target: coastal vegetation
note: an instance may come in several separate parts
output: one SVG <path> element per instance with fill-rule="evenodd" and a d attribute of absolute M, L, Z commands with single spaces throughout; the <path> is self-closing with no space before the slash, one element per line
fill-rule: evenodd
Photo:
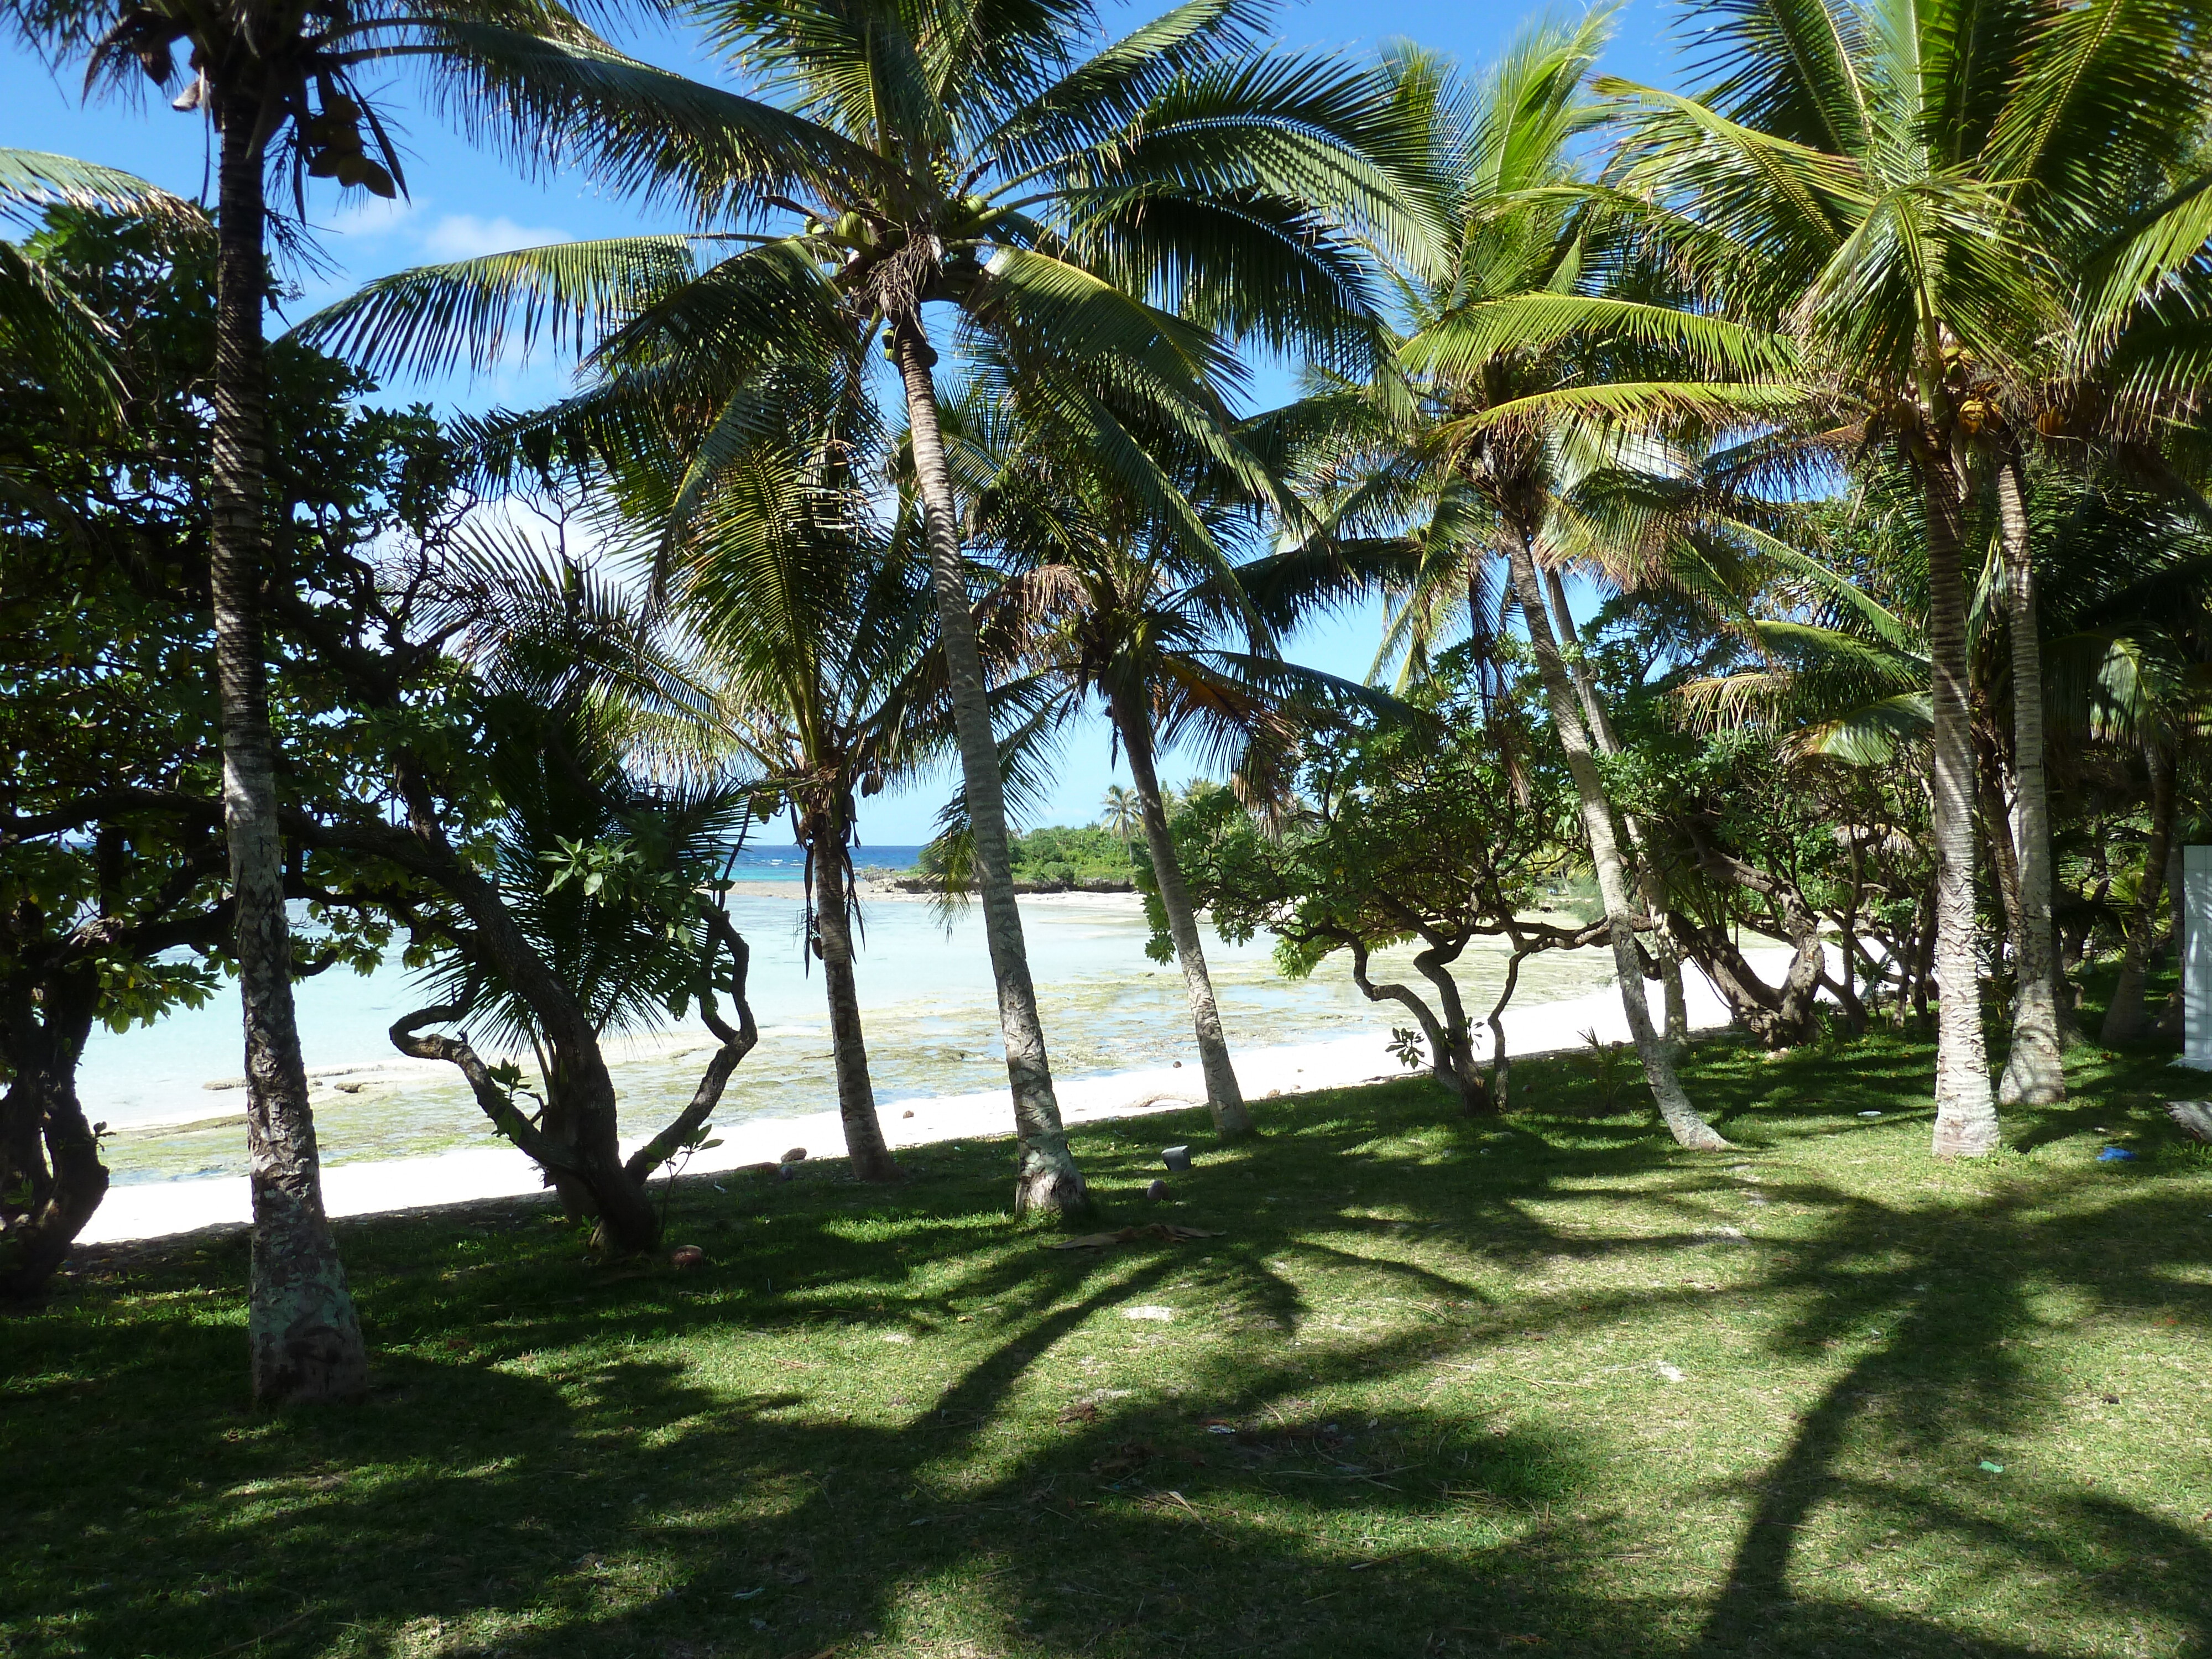
<path fill-rule="evenodd" d="M 1150 18 L 1025 0 L 678 0 L 674 5 L 0 0 L 15 42 L 107 92 L 152 84 L 211 142 L 204 203 L 84 158 L 0 149 L 0 1652 L 29 1655 L 1474 1653 L 2174 1653 L 2204 1645 L 2207 1115 L 2169 1068 L 2202 960 L 2212 674 L 2210 0 L 1692 0 L 1677 85 L 1610 76 L 1613 11 L 1534 17 L 1481 64 L 1416 45 L 1292 52 L 1260 0 L 1189 0 Z M 391 1048 L 455 1077 L 544 1194 L 331 1224 L 294 995 L 305 980 L 390 965 L 413 976 Z M 77 1082 L 88 1043 L 207 1003 L 228 978 L 240 988 L 248 1228 L 85 1247 L 115 1159 Z M 927 793 L 938 830 L 906 884 L 979 917 L 996 1039 L 937 1039 L 929 1065 L 1004 1069 L 992 1133 L 900 1136 L 878 1097 L 888 1033 L 864 1018 L 863 824 L 879 797 Z M 305 314 L 289 283 L 324 258 L 319 211 L 404 195 L 399 109 L 635 210 L 635 230 L 404 270 Z M 1088 892 L 1141 908 L 1188 1084 L 1071 1127 L 1054 1051 L 1022 898 Z M 692 1176 L 762 1071 L 761 960 L 732 905 L 739 857 L 772 844 L 802 863 L 792 906 L 841 1145 Z M 1283 976 L 1346 970 L 1410 1076 L 1324 1090 L 1239 1047 L 1221 955 L 1263 940 Z M 1566 951 L 1607 963 L 1626 1041 L 1510 1054 L 1511 1000 Z M 1074 753 L 1126 770 L 1085 825 L 1043 826 Z M 496 404 L 481 377 L 536 360 L 574 377 L 544 406 Z M 650 1090 L 620 1117 L 615 1055 L 677 1036 Z M 1322 672 L 1310 641 L 1351 617 L 1372 650 L 1365 673 Z M 697 51 L 696 76 L 649 60 L 670 28 Z"/>
<path fill-rule="evenodd" d="M 1030 891 L 1091 890 L 1127 892 L 1133 890 L 1134 867 L 1129 842 L 1103 826 L 1042 826 L 1010 837 L 1009 848 L 1015 882 Z M 924 848 L 918 865 L 922 874 L 916 890 L 941 890 L 955 850 L 938 843 Z"/>

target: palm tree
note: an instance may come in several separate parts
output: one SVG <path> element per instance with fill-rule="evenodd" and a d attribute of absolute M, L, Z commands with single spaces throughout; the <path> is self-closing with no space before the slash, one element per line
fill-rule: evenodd
<path fill-rule="evenodd" d="M 943 659 L 931 649 L 933 599 L 926 577 L 871 514 L 860 478 L 875 432 L 866 408 L 848 398 L 823 417 L 808 418 L 805 388 L 793 386 L 789 428 L 728 458 L 672 557 L 670 574 L 673 611 L 701 638 L 707 672 L 717 678 L 728 739 L 760 772 L 754 795 L 787 806 L 799 842 L 805 848 L 810 950 L 823 962 L 841 1116 L 853 1170 L 863 1181 L 894 1181 L 898 1174 L 881 1129 L 869 1073 L 854 973 L 853 842 L 858 799 L 928 763 L 943 750 Z"/>
<path fill-rule="evenodd" d="M 1126 844 L 1133 844 L 1144 832 L 1144 811 L 1142 800 L 1137 792 L 1124 786 L 1110 785 L 1103 795 L 1099 826 L 1108 830 Z"/>
<path fill-rule="evenodd" d="M 1034 680 L 1052 689 L 1030 716 L 1039 732 L 1065 722 L 1095 696 L 1103 706 L 1132 775 L 1133 788 L 1112 792 L 1146 841 L 1155 890 L 1185 981 L 1213 1127 L 1225 1139 L 1249 1133 L 1254 1126 L 1229 1054 L 1199 927 L 1170 824 L 1172 799 L 1158 781 L 1158 759 L 1162 750 L 1190 738 L 1238 769 L 1248 787 L 1270 791 L 1298 729 L 1291 696 L 1364 696 L 1361 689 L 1281 661 L 1265 611 L 1285 617 L 1299 611 L 1316 576 L 1325 584 L 1343 580 L 1340 562 L 1296 554 L 1231 563 L 1227 546 L 1237 528 L 1254 533 L 1262 523 L 1248 465 L 1187 452 L 1175 459 L 1170 434 L 1161 434 L 1161 471 L 1178 486 L 1173 512 L 1131 499 L 1115 471 L 1097 466 L 1088 445 L 1009 417 L 989 379 L 960 408 L 957 426 L 974 476 L 974 540 L 992 548 L 1012 573 L 985 616 L 1005 619 Z"/>
<path fill-rule="evenodd" d="M 1963 507 L 1994 385 L 2019 383 L 2038 338 L 2063 314 L 2038 229 L 2071 216 L 2089 225 L 2109 199 L 2096 158 L 2112 144 L 2116 171 L 2137 165 L 2167 107 L 2191 107 L 2189 27 L 2178 9 L 2129 0 L 2077 9 L 2048 0 L 1994 11 L 1966 0 L 1735 0 L 1711 5 L 1710 86 L 1692 98 L 1606 81 L 1632 119 L 1613 179 L 1650 207 L 1644 223 L 1719 314 L 1786 320 L 1804 356 L 1806 382 L 1849 412 L 1837 441 L 1888 452 L 1916 482 L 1923 503 L 1928 579 L 1940 1010 L 1934 1150 L 1941 1156 L 1984 1154 L 1998 1139 L 1978 1005 L 1972 821 L 1977 793 L 1969 722 Z"/>
<path fill-rule="evenodd" d="M 1759 331 L 1686 313 L 1619 283 L 1620 247 L 1576 168 L 1576 146 L 1605 114 L 1582 88 L 1611 26 L 1605 13 L 1570 27 L 1547 22 L 1530 28 L 1479 87 L 1469 88 L 1438 60 L 1405 48 L 1392 61 L 1396 96 L 1426 132 L 1427 171 L 1461 231 L 1454 262 L 1442 270 L 1399 278 L 1412 331 L 1397 353 L 1400 378 L 1330 393 L 1348 453 L 1328 465 L 1342 485 L 1323 517 L 1345 528 L 1416 517 L 1417 568 L 1396 613 L 1401 633 L 1417 651 L 1427 646 L 1415 622 L 1462 602 L 1480 648 L 1489 637 L 1502 598 L 1488 584 L 1489 559 L 1502 553 L 1510 604 L 1519 613 L 1569 764 L 1608 921 L 1626 1017 L 1654 1097 L 1680 1144 L 1711 1149 L 1725 1144 L 1692 1107 L 1648 1010 L 1637 931 L 1640 911 L 1655 908 L 1654 871 L 1635 899 L 1600 760 L 1612 739 L 1605 708 L 1581 662 L 1559 571 L 1583 550 L 1564 501 L 1577 473 L 1620 453 L 1629 427 L 1688 417 L 1706 408 L 1756 406 L 1765 393 L 1735 385 L 1719 396 L 1692 375 L 1771 373 L 1788 362 L 1787 350 Z"/>
<path fill-rule="evenodd" d="M 1104 48 L 1086 52 L 1097 21 L 1089 6 L 970 8 L 940 0 L 841 0 L 799 8 L 763 0 L 712 0 L 700 9 L 714 39 L 764 86 L 762 98 L 724 92 L 586 45 L 554 43 L 505 61 L 503 86 L 609 183 L 684 203 L 714 223 L 706 246 L 740 250 L 696 270 L 682 240 L 658 236 L 527 252 L 388 278 L 318 325 L 377 356 L 434 363 L 499 349 L 509 325 L 586 332 L 594 317 L 626 324 L 603 355 L 651 358 L 671 393 L 688 365 L 696 385 L 718 383 L 726 355 L 835 334 L 883 340 L 905 404 L 1018 1123 L 1018 1211 L 1073 1209 L 1087 1200 L 1062 1131 L 1012 882 L 1004 796 L 934 368 L 940 338 L 969 350 L 988 341 L 1018 370 L 1011 393 L 1081 425 L 1139 492 L 1165 495 L 1114 405 L 1134 397 L 1204 441 L 1224 428 L 1228 340 L 1253 334 L 1273 349 L 1352 362 L 1370 340 L 1368 258 L 1330 216 L 1352 220 L 1376 242 L 1412 247 L 1428 232 L 1388 164 L 1392 116 L 1366 72 L 1336 62 L 1253 54 L 1258 0 L 1192 0 Z M 933 336 L 933 307 L 951 310 L 952 331 Z"/>

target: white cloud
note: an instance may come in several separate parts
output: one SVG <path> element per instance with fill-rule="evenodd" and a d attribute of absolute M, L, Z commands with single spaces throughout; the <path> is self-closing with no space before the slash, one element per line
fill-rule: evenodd
<path fill-rule="evenodd" d="M 556 228 L 523 226 L 501 215 L 487 220 L 471 214 L 447 214 L 419 238 L 423 252 L 436 259 L 448 261 L 477 258 L 495 253 L 572 240 L 568 232 Z"/>
<path fill-rule="evenodd" d="M 334 234 L 366 240 L 381 238 L 401 228 L 415 217 L 418 207 L 414 202 L 365 196 L 361 199 L 341 207 L 330 218 L 327 229 Z"/>

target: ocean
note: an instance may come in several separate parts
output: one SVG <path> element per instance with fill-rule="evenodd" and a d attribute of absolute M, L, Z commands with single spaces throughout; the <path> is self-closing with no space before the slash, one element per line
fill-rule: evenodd
<path fill-rule="evenodd" d="M 1004 1057 L 980 915 L 972 908 L 946 925 L 925 901 L 878 899 L 864 902 L 857 970 L 871 1072 L 879 1105 L 1005 1086 Z M 491 1142 L 495 1135 L 452 1069 L 399 1057 L 388 1039 L 389 1024 L 427 1000 L 412 975 L 392 962 L 364 976 L 337 969 L 298 985 L 295 1003 L 325 1162 L 427 1155 Z M 112 1128 L 106 1155 L 118 1184 L 231 1175 L 245 1170 L 239 1011 L 234 987 L 208 1005 L 127 1033 L 95 1033 L 79 1073 L 87 1112 Z M 1025 932 L 1054 1073 L 1068 1079 L 1196 1060 L 1180 969 L 1147 959 L 1143 916 L 1127 899 L 1059 897 L 1023 902 Z M 802 855 L 796 848 L 747 848 L 732 874 L 752 890 L 732 894 L 729 911 L 752 948 L 749 994 L 763 1040 L 731 1079 L 716 1121 L 795 1116 L 835 1108 L 823 976 L 800 950 Z M 1411 1023 L 1402 1007 L 1367 1002 L 1339 957 L 1298 981 L 1277 973 L 1267 939 L 1231 946 L 1207 930 L 1207 954 L 1231 1048 L 1319 1041 Z M 714 1041 L 697 1022 L 609 1043 L 626 1136 L 655 1130 L 689 1098 Z M 1612 981 L 1609 951 L 1540 956 L 1523 967 L 1516 1006 L 1580 994 Z M 1486 1011 L 1503 975 L 1503 948 L 1478 941 L 1457 974 L 1469 1008 Z M 861 867 L 912 869 L 919 848 L 860 848 Z M 1376 975 L 1410 974 L 1410 951 L 1378 956 Z"/>

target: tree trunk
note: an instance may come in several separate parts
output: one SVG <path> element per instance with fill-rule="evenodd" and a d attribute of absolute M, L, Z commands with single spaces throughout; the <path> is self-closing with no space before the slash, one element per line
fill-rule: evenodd
<path fill-rule="evenodd" d="M 2185 887 L 2184 880 L 2183 830 L 2178 823 L 2169 840 L 2166 880 L 2169 921 L 2166 941 L 2168 957 L 2178 975 L 2185 975 Z M 2178 981 L 2154 1025 L 2155 1035 L 2179 1039 L 2185 1036 L 2186 986 Z"/>
<path fill-rule="evenodd" d="M 1243 1096 L 1224 1035 L 1194 909 L 1177 859 L 1156 772 L 1149 715 L 1133 699 L 1116 696 L 1109 708 L 1121 739 L 1141 805 L 1143 825 L 1157 888 L 1185 981 L 1212 1120 L 1217 1135 L 1226 1139 L 1247 1135 L 1255 1128 L 1252 1115 Z"/>
<path fill-rule="evenodd" d="M 2160 945 L 2164 956 L 2178 971 L 2181 966 L 2185 941 L 2186 903 L 2184 878 L 2183 830 L 2178 817 L 2175 828 L 2170 837 L 2166 866 L 2166 897 L 2167 908 L 2167 930 Z"/>
<path fill-rule="evenodd" d="M 1678 1144 L 1698 1150 L 1724 1150 L 1729 1144 L 1698 1114 L 1678 1083 L 1672 1056 L 1652 1024 L 1644 988 L 1641 955 L 1637 944 L 1624 867 L 1614 834 L 1613 812 L 1584 725 L 1576 690 L 1554 640 L 1528 532 L 1524 529 L 1509 540 L 1509 567 L 1532 647 L 1577 793 L 1581 815 L 1610 930 L 1624 1011 L 1649 1086 L 1664 1120 Z"/>
<path fill-rule="evenodd" d="M 1528 952 L 1517 948 L 1509 958 L 1504 982 L 1486 1021 L 1492 1036 L 1492 1050 L 1489 1082 L 1490 1109 L 1501 1115 L 1510 1109 L 1510 1061 L 1503 1021 L 1504 1013 L 1516 990 L 1522 962 Z"/>
<path fill-rule="evenodd" d="M 1844 1007 L 1853 1036 L 1864 1036 L 1869 1025 L 1869 1012 L 1858 994 L 1856 974 L 1863 947 L 1857 933 L 1858 914 L 1864 893 L 1863 845 L 1854 832 L 1848 842 L 1849 867 L 1848 899 L 1838 919 L 1842 962 L 1842 978 L 1838 988 L 1838 1001 Z M 1879 981 L 1869 981 L 1869 994 L 1879 998 Z"/>
<path fill-rule="evenodd" d="M 1769 1051 L 1782 1051 L 1814 1040 L 1819 1035 L 1817 993 L 1825 977 L 1825 947 L 1815 920 L 1800 905 L 1784 907 L 1785 928 L 1795 951 L 1780 988 L 1769 988 L 1753 970 L 1724 927 L 1686 927 L 1683 937 L 1690 955 L 1729 1008 L 1733 1020 Z"/>
<path fill-rule="evenodd" d="M 1929 1017 L 1928 1000 L 1936 951 L 1936 886 L 1931 878 L 1918 902 L 1912 936 L 1913 955 L 1910 976 L 1911 995 L 1909 1006 L 1911 1017 L 1924 1024 Z M 1905 1023 L 1904 1016 L 1907 1005 L 1901 1001 L 1897 1025 L 1901 1030 Z"/>
<path fill-rule="evenodd" d="M 899 1172 L 884 1137 L 872 1086 L 856 987 L 849 909 L 849 854 L 842 814 L 816 813 L 810 846 L 813 855 L 814 910 L 827 993 L 840 1112 L 848 1152 L 854 1175 L 863 1181 L 879 1182 L 898 1180 Z"/>
<path fill-rule="evenodd" d="M 733 963 L 730 986 L 740 1025 L 732 1029 L 716 1012 L 710 958 L 703 963 L 697 1006 L 702 1020 L 720 1043 L 685 1109 L 626 1160 L 620 1156 L 612 1090 L 595 1036 L 571 998 L 545 994 L 553 975 L 527 946 L 504 910 L 477 912 L 479 939 L 514 985 L 521 980 L 533 1014 L 544 1024 L 583 1024 L 588 1042 L 534 1036 L 546 1085 L 544 1110 L 534 1121 L 517 1106 L 511 1091 L 476 1052 L 465 1030 L 453 1036 L 417 1035 L 422 1025 L 458 1022 L 467 1012 L 464 1002 L 429 1006 L 405 1014 L 388 1029 L 391 1040 L 400 1053 L 455 1065 L 495 1127 L 539 1166 L 574 1214 L 596 1217 L 595 1246 L 612 1255 L 640 1254 L 659 1243 L 662 1223 L 647 1189 L 649 1178 L 703 1129 L 735 1068 L 757 1043 L 758 1032 L 746 993 L 750 950 L 719 909 L 708 910 L 709 951 L 726 945 Z M 460 872 L 459 890 L 478 904 L 491 888 L 471 872 Z"/>
<path fill-rule="evenodd" d="M 1935 966 L 1939 991 L 1934 1152 L 1941 1157 L 1984 1156 L 1996 1146 L 2000 1132 L 1989 1078 L 1980 1007 L 1974 869 L 1975 769 L 1969 720 L 1966 590 L 1962 567 L 1955 475 L 1948 459 L 1931 453 L 1914 455 L 1922 480 L 1929 543 L 1929 637 L 1933 713 L 1932 836 L 1936 855 Z"/>
<path fill-rule="evenodd" d="M 1689 1038 L 1680 939 L 1676 936 L 1645 828 L 1634 815 L 1623 814 L 1623 824 L 1636 857 L 1639 894 L 1654 923 L 1651 952 L 1659 968 L 1664 1005 L 1664 1039 L 1677 1051 L 1686 1047 Z M 1616 757 L 1623 749 L 1580 646 L 1562 581 L 1556 570 L 1547 568 L 1543 573 L 1559 637 L 1575 650 L 1567 665 L 1588 725 L 1589 736 L 1600 755 Z"/>
<path fill-rule="evenodd" d="M 2126 936 L 2121 967 L 2100 1035 L 2106 1043 L 2137 1038 L 2149 1034 L 2144 991 L 2152 946 L 2155 938 L 2175 815 L 2175 795 L 2172 759 L 2160 735 L 2152 735 L 2144 741 L 2150 784 L 2150 832 L 2142 881 Z"/>
<path fill-rule="evenodd" d="M 264 480 L 264 141 L 257 100 L 231 94 L 220 102 L 219 251 L 211 480 L 211 593 L 216 632 L 225 818 L 237 913 L 237 959 L 243 1006 L 250 1181 L 254 1222 L 247 1327 L 253 1396 L 274 1405 L 355 1396 L 367 1385 L 365 1344 L 321 1198 L 316 1139 L 295 1018 L 262 623 Z"/>
<path fill-rule="evenodd" d="M 1015 1206 L 1017 1213 L 1074 1213 L 1089 1206 L 1085 1182 L 1069 1151 L 1054 1093 L 1012 878 L 1003 788 L 984 676 L 966 584 L 956 503 L 931 373 L 935 359 L 916 313 L 893 319 L 894 350 L 903 386 L 973 841 L 976 875 L 997 991 L 1019 1147 Z"/>
<path fill-rule="evenodd" d="M 109 1173 L 100 1159 L 97 1136 L 84 1115 L 75 1086 L 77 1066 L 93 1021 L 94 997 L 50 980 L 42 986 L 12 986 L 7 1008 L 0 1012 L 0 1059 L 12 1074 L 0 1104 L 0 1190 L 10 1195 L 0 1198 L 0 1297 L 27 1297 L 38 1294 L 64 1261 L 76 1236 L 95 1212 L 109 1185 Z M 90 970 L 62 977 L 82 981 Z"/>
<path fill-rule="evenodd" d="M 1980 815 L 1990 871 L 1993 876 L 2008 960 L 2015 969 L 2021 956 L 2019 869 L 2015 855 L 2014 803 L 2017 796 L 2008 793 L 2007 758 L 1994 743 L 1978 744 L 1977 786 L 1980 799 Z"/>
<path fill-rule="evenodd" d="M 2046 778 L 2039 616 L 2030 535 L 2018 452 L 2008 446 L 1997 467 L 1996 492 L 2005 560 L 2005 592 L 2011 652 L 2014 773 L 2010 827 L 2017 887 L 2014 934 L 2016 987 L 2009 1054 L 1998 1088 L 1998 1100 L 2006 1104 L 2051 1104 L 2065 1099 L 2058 972 L 2052 916 L 2052 849 Z"/>
<path fill-rule="evenodd" d="M 1448 964 L 1458 956 L 1457 947 L 1431 945 L 1416 955 L 1416 966 L 1439 991 L 1445 1012 L 1441 1019 L 1413 988 L 1397 981 L 1373 982 L 1369 974 L 1370 951 L 1363 941 L 1351 941 L 1352 975 L 1356 986 L 1370 1001 L 1395 1000 L 1413 1014 L 1429 1046 L 1431 1075 L 1456 1095 L 1463 1115 L 1487 1115 L 1497 1111 L 1496 1100 L 1474 1064 L 1471 1033 Z"/>

